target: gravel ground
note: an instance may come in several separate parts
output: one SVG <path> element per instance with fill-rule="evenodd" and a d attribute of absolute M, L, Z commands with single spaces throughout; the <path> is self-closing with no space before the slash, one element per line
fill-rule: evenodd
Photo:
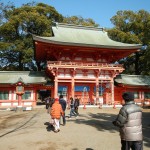
<path fill-rule="evenodd" d="M 111 108 L 105 108 L 101 109 L 97 108 L 88 108 L 84 109 L 79 107 L 79 115 L 76 119 L 75 117 L 68 119 L 68 115 L 70 110 L 66 109 L 66 118 L 67 122 L 65 126 L 60 125 L 61 129 L 59 133 L 54 133 L 52 129 L 48 126 L 49 122 L 49 115 L 46 111 L 44 106 L 40 106 L 39 108 L 34 109 L 31 111 L 16 112 L 14 111 L 0 111 L 0 149 L 3 150 L 120 150 L 121 145 L 120 144 L 120 139 L 118 129 L 111 124 L 111 123 L 119 112 L 119 108 L 115 109 Z M 150 109 L 143 109 L 143 122 L 144 144 L 144 150 L 150 149 Z"/>

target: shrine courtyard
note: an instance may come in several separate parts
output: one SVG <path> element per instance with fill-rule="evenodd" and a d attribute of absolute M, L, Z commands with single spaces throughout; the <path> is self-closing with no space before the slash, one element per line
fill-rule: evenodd
<path fill-rule="evenodd" d="M 46 111 L 44 104 L 43 106 L 38 106 L 32 110 L 28 111 L 21 111 L 17 112 L 8 110 L 0 110 L 0 144 L 1 150 L 61 150 L 120 150 L 121 145 L 120 144 L 120 139 L 118 129 L 112 125 L 112 121 L 114 120 L 120 109 L 121 108 L 112 109 L 114 108 L 104 108 L 100 109 L 95 107 L 96 108 L 89 108 L 83 109 L 81 106 L 79 109 L 79 115 L 76 119 L 75 117 L 68 119 L 69 109 L 66 110 L 66 117 L 67 121 L 66 126 L 60 126 L 62 130 L 58 133 L 54 133 L 52 129 L 48 124 L 49 120 L 49 115 Z M 143 109 L 143 124 L 144 146 L 144 150 L 150 149 L 150 108 L 146 109 Z"/>

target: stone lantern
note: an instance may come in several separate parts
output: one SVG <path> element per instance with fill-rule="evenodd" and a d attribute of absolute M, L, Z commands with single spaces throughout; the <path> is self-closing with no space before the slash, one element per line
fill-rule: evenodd
<path fill-rule="evenodd" d="M 24 93 L 24 83 L 22 78 L 20 77 L 17 82 L 16 85 L 16 93 L 18 97 L 18 105 L 16 109 L 18 110 L 19 108 L 19 110 L 22 109 L 22 96 Z"/>

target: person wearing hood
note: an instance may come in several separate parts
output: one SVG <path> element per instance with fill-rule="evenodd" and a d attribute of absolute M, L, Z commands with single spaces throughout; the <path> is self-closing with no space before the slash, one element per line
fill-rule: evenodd
<path fill-rule="evenodd" d="M 121 145 L 122 145 L 121 150 L 130 150 L 130 148 L 133 150 L 143 150 L 143 142 L 142 125 L 142 112 L 140 106 L 136 105 L 134 101 L 134 94 L 131 92 L 126 92 L 122 94 L 123 100 L 124 98 L 125 103 L 122 108 L 121 108 L 117 117 L 112 123 L 116 126 L 119 127 L 120 131 Z"/>
<path fill-rule="evenodd" d="M 53 104 L 51 108 L 50 114 L 53 120 L 54 132 L 59 132 L 60 130 L 60 123 L 59 120 L 60 122 L 60 117 L 64 115 L 64 114 L 61 104 L 60 105 L 59 100 L 60 99 L 56 98 L 54 103 Z"/>

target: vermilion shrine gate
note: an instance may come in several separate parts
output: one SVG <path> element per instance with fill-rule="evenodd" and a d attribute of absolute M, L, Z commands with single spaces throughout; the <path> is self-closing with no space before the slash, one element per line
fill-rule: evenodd
<path fill-rule="evenodd" d="M 123 58 L 128 56 L 133 53 L 138 51 L 142 46 L 138 44 L 127 44 L 111 40 L 103 28 L 86 27 L 80 26 L 61 24 L 56 23 L 56 25 L 52 27 L 53 37 L 45 37 L 37 36 L 33 35 L 33 39 L 35 46 L 35 58 L 38 65 L 42 62 L 47 61 L 47 65 L 46 72 L 51 78 L 54 83 L 54 89 L 51 89 L 51 97 L 57 97 L 62 93 L 68 101 L 70 97 L 78 96 L 82 104 L 88 103 L 91 104 L 96 104 L 100 102 L 106 104 L 114 104 L 114 77 L 122 72 L 124 69 L 123 67 L 115 62 Z"/>

